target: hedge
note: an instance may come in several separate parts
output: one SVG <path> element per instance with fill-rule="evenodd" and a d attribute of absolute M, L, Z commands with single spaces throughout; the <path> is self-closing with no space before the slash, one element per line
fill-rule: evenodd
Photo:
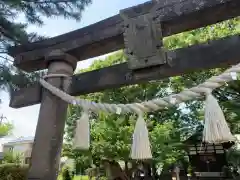
<path fill-rule="evenodd" d="M 0 174 L 1 180 L 26 180 L 27 177 L 26 177 L 28 169 L 28 166 L 24 165 L 10 164 L 0 164 Z"/>

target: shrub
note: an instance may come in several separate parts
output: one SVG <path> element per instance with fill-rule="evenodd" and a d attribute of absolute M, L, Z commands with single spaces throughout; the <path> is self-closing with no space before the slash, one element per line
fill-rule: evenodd
<path fill-rule="evenodd" d="M 27 176 L 28 166 L 24 165 L 10 164 L 1 164 L 0 167 L 0 174 L 1 180 L 26 180 Z"/>
<path fill-rule="evenodd" d="M 8 153 L 4 153 L 3 162 L 5 163 L 16 164 L 20 164 L 21 162 L 22 156 L 23 155 L 19 153 L 7 152 Z"/>

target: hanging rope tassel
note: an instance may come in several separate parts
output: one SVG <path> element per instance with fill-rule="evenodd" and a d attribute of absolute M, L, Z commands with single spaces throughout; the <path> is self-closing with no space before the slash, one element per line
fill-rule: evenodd
<path fill-rule="evenodd" d="M 90 127 L 88 111 L 86 110 L 84 110 L 80 118 L 77 122 L 75 133 L 74 141 L 73 145 L 75 149 L 86 150 L 88 150 L 90 146 Z"/>
<path fill-rule="evenodd" d="M 210 143 L 222 143 L 231 141 L 235 141 L 235 139 L 230 130 L 226 121 L 222 110 L 218 102 L 214 96 L 210 93 L 208 93 L 206 97 L 205 116 L 204 128 L 203 133 L 203 142 Z"/>
<path fill-rule="evenodd" d="M 133 136 L 133 140 L 131 152 L 131 158 L 133 159 L 142 160 L 146 159 L 150 159 L 152 158 L 152 154 L 151 151 L 149 138 L 148 131 L 146 123 L 143 118 L 143 115 L 139 115 L 139 116 L 136 123 L 134 132 Z"/>

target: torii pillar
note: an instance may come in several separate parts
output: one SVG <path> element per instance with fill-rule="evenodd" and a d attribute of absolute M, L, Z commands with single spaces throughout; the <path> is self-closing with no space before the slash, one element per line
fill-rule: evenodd
<path fill-rule="evenodd" d="M 30 167 L 28 175 L 28 180 L 56 180 L 58 175 L 59 165 L 62 147 L 64 131 L 65 122 L 67 111 L 68 104 L 59 98 L 52 94 L 47 90 L 43 88 L 42 91 L 41 104 L 38 121 L 32 153 L 31 158 Z M 55 50 L 48 54 L 45 59 L 48 66 L 48 74 L 63 74 L 71 77 L 76 67 L 77 62 L 76 58 L 64 53 L 59 50 Z M 46 80 L 52 85 L 66 92 L 68 92 L 71 82 L 71 78 L 61 77 L 48 77 Z"/>

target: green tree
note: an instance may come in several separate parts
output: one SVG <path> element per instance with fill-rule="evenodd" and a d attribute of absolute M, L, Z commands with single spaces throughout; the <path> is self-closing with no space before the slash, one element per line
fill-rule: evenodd
<path fill-rule="evenodd" d="M 29 74 L 19 70 L 15 69 L 11 64 L 11 58 L 7 56 L 8 47 L 10 46 L 23 44 L 27 42 L 32 42 L 44 39 L 45 37 L 37 35 L 35 32 L 29 33 L 26 30 L 28 24 L 40 25 L 44 25 L 43 17 L 51 18 L 56 17 L 72 18 L 70 19 L 80 20 L 82 13 L 86 6 L 90 4 L 92 0 L 36 0 L 32 1 L 26 0 L 1 0 L 0 3 L 0 35 L 1 33 L 0 42 L 0 90 L 4 88 L 13 89 L 29 85 L 39 77 L 39 73 L 33 73 Z M 18 22 L 19 15 L 24 15 L 26 22 Z"/>
<path fill-rule="evenodd" d="M 12 132 L 13 128 L 13 124 L 8 122 L 9 121 L 5 121 L 8 120 L 2 115 L 0 118 L 0 138 L 10 134 Z"/>
<path fill-rule="evenodd" d="M 81 15 L 86 6 L 90 4 L 92 0 L 37 0 L 33 1 L 25 0 L 5 0 L 0 2 L 0 12 L 1 39 L 3 45 L 21 44 L 25 42 L 39 40 L 39 36 L 34 33 L 28 34 L 26 31 L 27 24 L 14 22 L 20 13 L 22 13 L 26 19 L 27 23 L 40 25 L 44 25 L 43 17 L 51 18 L 54 17 L 61 17 L 74 19 L 79 20 L 81 19 Z"/>
<path fill-rule="evenodd" d="M 11 123 L 7 122 L 3 123 L 1 123 L 0 126 L 0 137 L 3 137 L 10 134 L 12 132 L 13 126 Z"/>

